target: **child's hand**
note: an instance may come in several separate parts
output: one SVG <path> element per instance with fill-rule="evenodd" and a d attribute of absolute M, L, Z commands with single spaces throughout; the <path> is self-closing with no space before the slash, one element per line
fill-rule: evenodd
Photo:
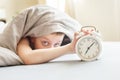
<path fill-rule="evenodd" d="M 81 32 L 85 34 L 83 35 L 93 34 L 91 33 L 96 31 L 96 28 L 94 27 L 83 27 L 82 29 L 81 27 Z"/>
<path fill-rule="evenodd" d="M 75 51 L 75 46 L 80 37 L 77 36 L 79 36 L 79 32 L 75 32 L 74 34 L 74 38 L 70 44 L 71 51 L 74 53 Z"/>
<path fill-rule="evenodd" d="M 74 34 L 74 38 L 72 42 L 70 44 L 71 49 L 74 54 L 75 51 L 75 47 L 78 40 L 83 36 L 91 34 L 94 30 L 90 31 L 92 30 L 88 31 L 90 30 L 86 31 L 76 32 Z"/>

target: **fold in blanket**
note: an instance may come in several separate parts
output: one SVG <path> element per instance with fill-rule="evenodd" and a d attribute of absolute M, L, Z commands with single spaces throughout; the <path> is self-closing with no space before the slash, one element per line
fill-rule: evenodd
<path fill-rule="evenodd" d="M 0 34 L 0 46 L 8 49 L 14 52 L 15 56 L 16 54 L 16 50 L 17 44 L 23 36 L 24 37 L 30 36 L 33 37 L 38 37 L 55 32 L 62 32 L 67 35 L 70 39 L 73 39 L 74 32 L 79 31 L 81 26 L 80 25 L 77 21 L 73 19 L 69 16 L 66 14 L 55 9 L 48 6 L 42 6 L 38 5 L 36 6 L 35 6 L 28 8 L 23 11 L 10 22 L 6 27 L 6 28 L 2 34 Z"/>

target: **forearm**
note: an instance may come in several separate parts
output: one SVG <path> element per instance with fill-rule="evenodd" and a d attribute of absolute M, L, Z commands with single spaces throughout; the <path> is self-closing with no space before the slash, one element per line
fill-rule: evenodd
<path fill-rule="evenodd" d="M 23 54 L 20 55 L 25 64 L 35 64 L 47 62 L 51 60 L 61 56 L 70 52 L 72 52 L 71 47 L 70 49 L 70 44 L 64 46 L 53 48 L 43 49 L 29 50 L 30 49 L 26 50 L 27 52 Z"/>

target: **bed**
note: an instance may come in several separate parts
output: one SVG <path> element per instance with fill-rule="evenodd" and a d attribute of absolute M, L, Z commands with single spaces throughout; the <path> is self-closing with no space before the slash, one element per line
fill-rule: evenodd
<path fill-rule="evenodd" d="M 62 56 L 48 63 L 41 64 L 35 65 L 20 65 L 16 66 L 0 67 L 0 80 L 120 80 L 120 42 L 103 42 L 103 48 L 102 53 L 99 59 L 95 61 L 89 62 L 82 62 L 79 57 L 75 54 L 71 54 Z"/>

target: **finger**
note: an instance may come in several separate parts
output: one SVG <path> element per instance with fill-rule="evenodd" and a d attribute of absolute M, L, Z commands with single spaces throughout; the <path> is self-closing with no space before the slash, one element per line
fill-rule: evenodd
<path fill-rule="evenodd" d="M 78 39 L 79 37 L 80 32 L 79 34 L 79 32 L 75 32 L 74 35 L 74 39 Z"/>

